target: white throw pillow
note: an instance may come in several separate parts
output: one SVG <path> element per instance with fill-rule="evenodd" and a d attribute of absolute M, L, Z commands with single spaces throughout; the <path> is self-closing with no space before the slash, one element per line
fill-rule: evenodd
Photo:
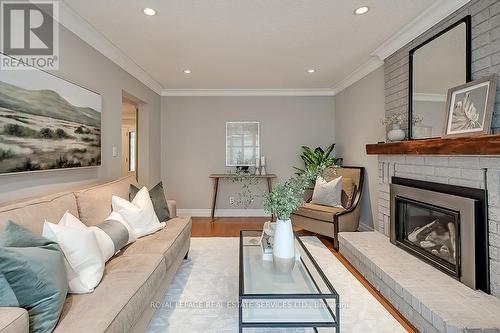
<path fill-rule="evenodd" d="M 146 187 L 143 187 L 135 196 L 132 202 L 130 202 L 120 197 L 114 196 L 112 198 L 112 203 L 113 211 L 119 214 L 134 231 L 137 238 L 139 238 L 153 233 L 165 227 L 166 223 L 164 222 L 160 223 L 156 214 L 148 191 Z"/>
<path fill-rule="evenodd" d="M 342 176 L 336 178 L 329 182 L 328 182 L 322 177 L 318 175 L 316 182 L 312 198 L 311 203 L 335 207 L 342 208 L 341 198 L 342 192 Z"/>
<path fill-rule="evenodd" d="M 78 229 L 89 230 L 93 231 L 104 261 L 106 262 L 119 252 L 121 248 L 135 241 L 136 237 L 134 232 L 128 224 L 123 219 L 119 214 L 113 212 L 103 223 L 94 226 L 88 227 L 77 218 L 67 211 L 57 225 Z"/>
<path fill-rule="evenodd" d="M 42 235 L 47 238 L 58 243 L 65 256 L 65 264 L 68 277 L 69 293 L 86 293 L 93 292 L 94 288 L 100 283 L 104 272 L 104 260 L 95 236 L 93 231 L 88 228 L 84 225 L 80 225 L 80 221 L 70 214 L 66 213 L 61 220 L 64 224 L 54 224 L 45 220 Z"/>

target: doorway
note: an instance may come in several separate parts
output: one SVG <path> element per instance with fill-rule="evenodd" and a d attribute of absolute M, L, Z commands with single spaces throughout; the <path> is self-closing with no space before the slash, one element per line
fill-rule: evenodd
<path fill-rule="evenodd" d="M 121 130 L 122 134 L 122 176 L 134 175 L 137 180 L 138 176 L 138 131 L 138 105 L 130 100 L 123 97 L 122 102 L 122 126 Z"/>

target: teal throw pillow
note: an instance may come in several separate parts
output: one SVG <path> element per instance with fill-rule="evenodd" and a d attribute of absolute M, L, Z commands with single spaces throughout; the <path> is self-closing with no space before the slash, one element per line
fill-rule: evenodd
<path fill-rule="evenodd" d="M 41 333 L 52 332 L 56 326 L 64 304 L 68 289 L 68 285 L 63 254 L 58 244 L 35 234 L 10 221 L 5 230 L 0 233 L 0 275 L 4 277 L 14 294 L 20 307 L 28 310 L 29 318 L 30 332 Z"/>

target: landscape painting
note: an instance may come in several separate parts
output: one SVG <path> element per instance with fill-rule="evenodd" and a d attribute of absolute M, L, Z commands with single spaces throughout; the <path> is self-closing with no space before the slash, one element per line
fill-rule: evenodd
<path fill-rule="evenodd" d="M 0 174 L 70 168 L 99 166 L 101 162 L 101 96 L 84 88 L 37 69 L 30 70 L 2 70 L 0 78 Z"/>

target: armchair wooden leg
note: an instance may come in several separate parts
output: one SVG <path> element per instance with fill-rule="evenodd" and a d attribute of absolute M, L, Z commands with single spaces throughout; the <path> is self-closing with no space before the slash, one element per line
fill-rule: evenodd
<path fill-rule="evenodd" d="M 339 244 L 338 237 L 339 225 L 338 218 L 335 214 L 333 223 L 334 225 L 334 249 L 337 251 L 339 251 Z"/>

